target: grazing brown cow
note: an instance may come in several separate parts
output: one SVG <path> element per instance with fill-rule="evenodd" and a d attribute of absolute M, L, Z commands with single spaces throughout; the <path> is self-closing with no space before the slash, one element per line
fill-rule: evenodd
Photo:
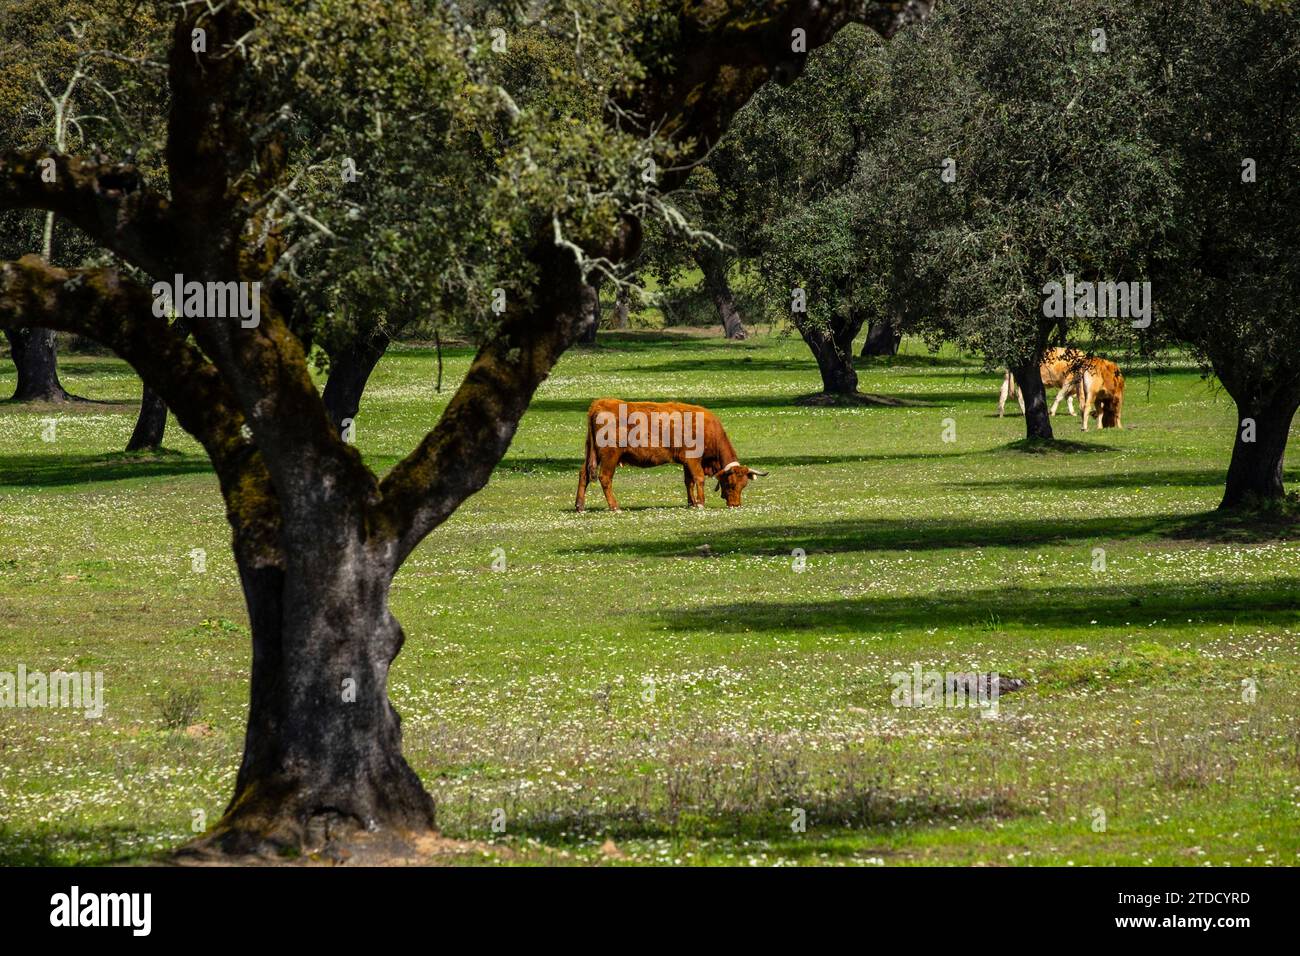
<path fill-rule="evenodd" d="M 1075 378 L 1078 385 L 1083 424 L 1081 429 L 1087 432 L 1089 417 L 1096 410 L 1099 430 L 1109 427 L 1123 429 L 1121 417 L 1125 385 L 1125 379 L 1118 366 L 1114 362 L 1101 358 L 1092 357 L 1085 360 Z"/>
<path fill-rule="evenodd" d="M 714 477 L 722 497 L 731 508 L 741 506 L 741 493 L 751 479 L 768 474 L 742 466 L 717 416 L 700 406 L 677 403 L 633 402 L 609 398 L 595 400 L 589 408 L 585 459 L 580 471 L 575 507 L 578 512 L 584 511 L 587 485 L 598 478 L 610 510 L 620 510 L 612 491 L 612 478 L 619 464 L 648 467 L 671 463 L 682 464 L 689 506 L 704 508 L 705 477 Z"/>

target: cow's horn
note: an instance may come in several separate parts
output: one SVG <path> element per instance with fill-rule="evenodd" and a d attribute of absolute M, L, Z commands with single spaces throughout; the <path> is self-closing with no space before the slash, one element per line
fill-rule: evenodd
<path fill-rule="evenodd" d="M 764 477 L 768 476 L 769 472 L 765 471 L 759 471 L 751 468 L 750 471 L 751 475 L 757 477 Z"/>
<path fill-rule="evenodd" d="M 739 467 L 739 461 L 732 461 L 723 467 L 718 473 L 719 474 L 726 472 L 735 467 Z"/>

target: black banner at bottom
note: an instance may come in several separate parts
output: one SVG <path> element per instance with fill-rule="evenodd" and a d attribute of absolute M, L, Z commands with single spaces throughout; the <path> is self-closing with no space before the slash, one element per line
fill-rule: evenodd
<path fill-rule="evenodd" d="M 593 931 L 665 930 L 664 921 L 704 921 L 734 944 L 749 938 L 770 944 L 784 926 L 808 943 L 823 934 L 829 939 L 856 925 L 863 942 L 899 937 L 917 945 L 962 941 L 979 946 L 992 942 L 1133 937 L 1144 940 L 1200 938 L 1213 945 L 1231 944 L 1260 929 L 1277 934 L 1290 925 L 1294 884 L 1293 870 L 1191 869 L 696 869 L 386 868 L 289 866 L 0 870 L 0 912 L 7 944 L 38 936 L 135 943 L 312 942 L 376 941 L 376 934 L 456 931 L 453 921 L 495 934 L 558 934 L 551 942 L 601 939 Z"/>

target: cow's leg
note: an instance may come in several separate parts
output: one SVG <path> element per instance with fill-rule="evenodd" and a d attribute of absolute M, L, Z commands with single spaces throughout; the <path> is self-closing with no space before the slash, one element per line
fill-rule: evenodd
<path fill-rule="evenodd" d="M 614 472 L 617 466 L 615 461 L 601 463 L 598 478 L 608 506 L 611 511 L 620 511 L 619 507 L 612 491 L 612 483 Z"/>
<path fill-rule="evenodd" d="M 1062 400 L 1066 400 L 1068 412 L 1072 417 L 1077 414 L 1075 406 L 1075 395 L 1078 390 L 1079 386 L 1076 380 L 1072 378 L 1067 378 L 1060 388 L 1052 406 L 1051 415 L 1055 416 Z"/>
<path fill-rule="evenodd" d="M 1086 432 L 1088 429 L 1089 418 L 1092 412 L 1096 396 L 1095 391 L 1089 393 L 1085 387 L 1084 393 L 1081 397 L 1080 409 L 1082 418 L 1082 430 Z"/>
<path fill-rule="evenodd" d="M 1056 414 L 1063 397 L 1066 395 L 1070 388 L 1070 383 L 1062 385 L 1054 401 L 1049 414 L 1054 417 Z M 1071 403 L 1070 409 L 1070 413 L 1073 414 L 1073 407 Z"/>
<path fill-rule="evenodd" d="M 688 465 L 684 465 L 683 470 L 684 481 L 687 498 L 688 507 L 695 506 L 695 480 Z"/>
<path fill-rule="evenodd" d="M 1004 417 L 1004 412 L 1006 401 L 1014 387 L 1012 377 L 1010 372 L 1005 374 L 1000 393 L 998 408 L 998 418 Z"/>
<path fill-rule="evenodd" d="M 688 460 L 684 465 L 688 490 L 688 500 L 691 507 L 698 508 L 703 508 L 705 499 L 705 477 L 703 469 L 698 460 Z"/>

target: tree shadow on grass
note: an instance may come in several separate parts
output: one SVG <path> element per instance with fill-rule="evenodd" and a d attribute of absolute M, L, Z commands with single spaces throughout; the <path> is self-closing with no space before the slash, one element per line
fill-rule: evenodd
<path fill-rule="evenodd" d="M 820 392 L 806 394 L 797 397 L 793 404 L 801 407 L 836 408 L 846 407 L 850 408 L 863 407 L 876 408 L 917 407 L 930 407 L 926 402 L 912 398 L 899 398 L 887 395 L 857 391 L 852 394 Z"/>
<path fill-rule="evenodd" d="M 206 457 L 163 449 L 157 452 L 121 452 L 96 455 L 0 455 L 0 486 L 21 486 L 56 487 L 92 482 L 107 482 L 138 478 L 180 475 L 211 472 L 211 465 Z"/>
<path fill-rule="evenodd" d="M 746 354 L 737 354 L 730 356 L 676 359 L 660 363 L 622 366 L 619 372 L 628 374 L 637 373 L 652 374 L 718 372 L 783 372 L 816 373 L 811 360 L 801 360 L 777 358 L 759 358 Z"/>
<path fill-rule="evenodd" d="M 948 390 L 946 391 L 921 391 L 902 393 L 892 396 L 900 400 L 904 400 L 930 407 L 938 407 L 974 404 L 983 405 L 987 403 L 996 404 L 996 394 L 991 400 L 989 395 L 982 391 L 960 390 Z"/>
<path fill-rule="evenodd" d="M 142 851 L 140 847 L 147 835 L 136 827 L 124 825 L 103 825 L 53 830 L 47 823 L 23 829 L 11 823 L 0 825 L 0 867 L 31 866 L 99 866 L 147 859 L 158 855 L 152 851 Z"/>
<path fill-rule="evenodd" d="M 744 632 L 784 632 L 794 630 L 861 631 L 880 632 L 911 628 L 951 628 L 974 627 L 994 631 L 1007 625 L 1047 627 L 1140 627 L 1161 619 L 1181 623 L 1293 625 L 1300 621 L 1300 607 L 1294 599 L 1300 578 L 1282 578 L 1259 581 L 1204 581 L 1136 584 L 1101 587 L 1090 585 L 1085 554 L 1080 559 L 1080 576 L 1085 585 L 1038 588 L 1014 587 L 936 592 L 929 596 L 854 597 L 835 601 L 758 603 L 753 601 L 688 608 L 665 608 L 654 613 L 664 626 L 677 631 Z"/>
<path fill-rule="evenodd" d="M 986 397 L 979 393 L 961 392 L 887 393 L 859 393 L 858 400 L 838 401 L 833 396 L 825 403 L 811 400 L 823 398 L 824 392 L 795 395 L 758 395 L 692 396 L 688 394 L 665 394 L 651 395 L 635 393 L 593 395 L 589 398 L 547 398 L 533 400 L 529 412 L 565 413 L 585 416 L 592 402 L 598 398 L 615 398 L 630 402 L 644 401 L 675 402 L 698 405 L 715 412 L 737 409 L 782 409 L 800 412 L 807 404 L 821 404 L 849 409 L 864 407 L 884 413 L 896 409 L 904 411 L 986 401 Z"/>
<path fill-rule="evenodd" d="M 1300 494 L 1293 492 L 1284 498 L 1251 503 L 1233 508 L 1213 511 L 1187 519 L 1173 534 L 1174 538 L 1235 544 L 1300 538 Z"/>
<path fill-rule="evenodd" d="M 1225 469 L 1191 469 L 1185 470 L 1167 469 L 1153 471 L 1092 473 L 1086 474 L 1067 472 L 1037 475 L 1019 475 L 1005 478 L 983 479 L 944 483 L 944 487 L 953 488 L 986 489 L 1074 491 L 1159 487 L 1221 487 L 1225 480 Z"/>
<path fill-rule="evenodd" d="M 1178 527 L 1178 520 L 1165 515 L 1055 519 L 1034 518 L 964 523 L 945 518 L 897 519 L 843 519 L 811 525 L 740 527 L 700 527 L 686 536 L 591 545 L 576 550 L 592 553 L 668 557 L 693 554 L 700 543 L 708 542 L 714 554 L 788 555 L 793 547 L 802 547 L 810 557 L 818 553 L 842 553 L 994 547 L 1023 547 L 1078 541 L 1093 543 L 1168 532 Z"/>
<path fill-rule="evenodd" d="M 994 450 L 999 451 L 1044 456 L 1100 453 L 1117 451 L 1116 447 L 1098 442 L 1083 442 L 1059 438 L 1050 439 L 1032 438 L 1025 438 L 1010 442 Z"/>
<path fill-rule="evenodd" d="M 569 413 L 582 416 L 583 421 L 593 400 L 600 398 L 615 398 L 630 402 L 643 401 L 669 401 L 700 405 L 711 410 L 746 408 L 795 408 L 794 397 L 765 395 L 759 396 L 714 396 L 701 398 L 681 395 L 653 395 L 632 394 L 612 395 L 604 393 L 588 398 L 560 399 L 535 399 L 529 406 L 529 412 Z"/>
<path fill-rule="evenodd" d="M 11 409 L 39 414 L 43 417 L 99 413 L 106 409 L 127 411 L 132 408 L 139 409 L 140 399 L 99 399 L 89 398 L 75 394 L 75 387 L 65 380 L 64 384 L 70 394 L 66 400 L 57 402 L 35 401 L 17 401 L 11 398 L 0 399 L 0 409 Z"/>
<path fill-rule="evenodd" d="M 943 795 L 934 792 L 897 794 L 850 786 L 827 795 L 823 792 L 769 792 L 746 799 L 741 807 L 685 806 L 675 810 L 660 805 L 593 809 L 562 805 L 512 818 L 511 833 L 556 846 L 572 845 L 607 836 L 616 840 L 701 838 L 785 841 L 791 837 L 791 806 L 804 809 L 809 830 L 817 827 L 819 832 L 842 828 L 859 833 L 877 831 L 896 833 L 899 826 L 932 828 L 960 822 L 993 821 L 1028 815 L 1029 811 L 998 796 Z M 809 856 L 820 849 L 795 839 L 781 849 L 781 856 Z"/>
<path fill-rule="evenodd" d="M 969 374 L 986 374 L 992 377 L 995 373 L 981 373 L 982 361 L 968 357 L 946 356 L 931 354 L 900 354 L 889 356 L 861 356 L 855 352 L 854 365 L 859 372 L 878 369 L 905 368 L 963 369 Z"/>
<path fill-rule="evenodd" d="M 893 519 L 883 518 L 853 518 L 813 524 L 721 527 L 705 523 L 674 536 L 650 540 L 627 540 L 585 545 L 569 553 L 647 557 L 699 557 L 700 544 L 709 544 L 709 555 L 788 556 L 795 547 L 803 548 L 807 555 L 983 548 L 1022 548 L 1077 543 L 1090 547 L 1107 542 L 1143 538 L 1180 542 L 1251 544 L 1293 539 L 1300 535 L 1300 515 L 1287 511 L 1280 516 L 1212 512 L 1187 515 L 1100 516 L 1087 518 L 1038 518 L 965 522 L 936 518 Z M 1022 477 L 1004 482 L 1013 489 L 1030 483 L 1052 488 L 1051 478 L 1037 479 Z M 752 459 L 750 464 L 773 465 L 780 459 Z M 1097 476 L 1115 478 L 1115 487 L 1127 485 L 1116 476 Z M 855 456 L 842 459 L 851 462 L 870 460 Z M 959 488 L 976 483 L 952 483 L 947 486 Z M 1074 488 L 1063 478 L 1062 490 Z M 788 464 L 816 464 L 822 459 Z M 1091 487 L 1080 476 L 1080 487 Z"/>

